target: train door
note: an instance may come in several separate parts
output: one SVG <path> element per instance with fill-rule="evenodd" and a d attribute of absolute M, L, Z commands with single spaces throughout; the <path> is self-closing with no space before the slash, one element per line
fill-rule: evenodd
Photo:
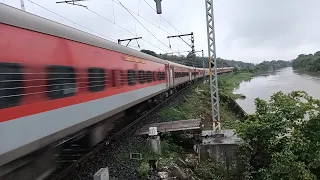
<path fill-rule="evenodd" d="M 173 67 L 170 67 L 169 70 L 169 78 L 170 76 L 169 83 L 170 87 L 173 87 L 174 83 L 174 78 Z"/>
<path fill-rule="evenodd" d="M 170 82 L 169 82 L 171 78 L 170 75 L 170 67 L 168 63 L 165 67 L 166 77 L 167 75 L 166 81 L 166 85 L 168 89 L 170 85 Z"/>

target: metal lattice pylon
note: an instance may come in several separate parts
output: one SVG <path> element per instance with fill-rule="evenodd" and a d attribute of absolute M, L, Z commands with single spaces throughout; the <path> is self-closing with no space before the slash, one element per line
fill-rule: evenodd
<path fill-rule="evenodd" d="M 218 82 L 217 70 L 216 57 L 216 53 L 215 36 L 214 21 L 213 0 L 205 0 L 206 4 L 206 14 L 207 26 L 208 46 L 209 67 L 210 81 L 211 98 L 212 108 L 213 131 L 221 130 L 220 119 L 220 108 L 219 103 Z"/>

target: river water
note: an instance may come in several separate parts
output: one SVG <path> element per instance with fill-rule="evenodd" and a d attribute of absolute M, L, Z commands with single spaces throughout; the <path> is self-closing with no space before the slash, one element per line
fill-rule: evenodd
<path fill-rule="evenodd" d="M 234 89 L 234 93 L 244 94 L 247 97 L 244 99 L 238 99 L 237 101 L 242 108 L 248 113 L 255 113 L 255 108 L 254 99 L 258 97 L 262 99 L 269 100 L 271 95 L 276 92 L 281 91 L 288 93 L 294 90 L 301 90 L 305 91 L 310 95 L 316 98 L 320 99 L 320 73 L 309 73 L 298 71 L 293 70 L 291 66 L 277 71 L 260 74 L 253 78 L 249 81 L 241 83 L 238 88 Z"/>

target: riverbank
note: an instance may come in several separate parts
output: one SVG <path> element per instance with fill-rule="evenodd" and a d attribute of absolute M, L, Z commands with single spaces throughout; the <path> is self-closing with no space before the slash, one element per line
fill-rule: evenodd
<path fill-rule="evenodd" d="M 239 87 L 240 83 L 244 81 L 248 81 L 253 77 L 254 73 L 245 71 L 238 71 L 228 74 L 224 74 L 220 76 L 218 80 L 219 88 L 220 93 L 223 93 L 233 98 L 233 99 L 237 99 L 239 98 L 244 99 L 245 97 L 244 95 L 240 94 L 236 94 L 234 93 L 234 89 Z"/>

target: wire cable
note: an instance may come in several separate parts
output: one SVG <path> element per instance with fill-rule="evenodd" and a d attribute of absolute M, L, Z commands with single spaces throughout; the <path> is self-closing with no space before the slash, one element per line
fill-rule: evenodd
<path fill-rule="evenodd" d="M 127 10 L 128 10 L 132 13 L 136 15 L 147 22 L 158 28 L 164 32 L 172 36 L 173 34 L 167 31 L 154 23 L 142 16 L 132 10 L 131 11 L 128 7 Z M 112 1 L 120 6 L 122 5 L 117 2 L 114 2 L 114 0 L 112 0 Z"/>
<path fill-rule="evenodd" d="M 104 35 L 85 26 L 78 23 L 63 16 L 41 5 L 31 0 L 27 0 L 30 2 L 35 5 L 52 13 L 70 22 L 94 33 L 99 35 L 101 37 L 105 39 L 111 40 L 112 41 L 117 42 L 117 40 L 110 37 Z M 104 19 L 111 23 L 116 25 L 118 27 L 126 31 L 127 32 L 136 36 L 135 34 L 113 22 L 97 13 L 93 11 L 88 8 L 85 8 L 88 10 Z M 166 52 L 166 51 L 156 46 L 151 43 L 144 40 L 146 42 L 158 49 L 164 52 Z M 135 46 L 131 46 L 129 47 L 133 47 Z M 136 46 L 135 48 L 137 48 Z"/>
<path fill-rule="evenodd" d="M 137 35 L 130 31 L 126 29 L 114 22 L 113 22 L 107 18 L 106 18 L 98 13 L 92 10 L 87 7 L 86 8 L 87 10 L 102 18 L 110 23 L 111 23 L 123 30 L 135 36 L 135 37 L 139 37 Z M 166 51 L 162 49 L 143 39 L 142 40 L 156 48 L 164 52 Z"/>
<path fill-rule="evenodd" d="M 174 35 L 169 32 L 160 27 L 154 23 L 145 18 L 141 16 L 137 13 L 127 8 L 130 12 L 136 15 L 142 19 L 146 21 L 156 27 L 160 29 L 164 32 L 168 34 L 172 35 Z M 121 4 L 117 2 L 114 3 L 119 4 L 117 5 L 121 6 Z"/>
<path fill-rule="evenodd" d="M 99 36 L 106 38 L 104 39 L 108 39 L 116 42 L 117 40 L 114 39 L 106 36 L 100 33 L 88 28 L 87 27 L 80 24 L 61 15 L 55 12 L 50 10 L 50 9 L 44 7 L 31 0 L 27 0 L 30 2 L 35 5 L 48 11 L 68 21 L 74 23 L 74 24 L 86 29 L 96 34 L 101 35 Z"/>
<path fill-rule="evenodd" d="M 129 11 L 142 19 L 156 27 L 166 33 L 170 35 L 174 35 L 173 34 L 167 31 L 154 23 L 144 17 L 139 14 L 139 10 L 140 8 L 138 8 L 138 13 L 137 13 L 132 10 L 128 8 L 125 9 L 128 11 Z M 122 4 L 119 3 L 114 0 L 112 0 L 112 2 L 122 7 L 123 7 Z M 180 40 L 185 42 L 184 40 L 179 38 Z M 171 49 L 173 49 L 170 46 L 168 47 Z M 140 0 L 139 0 L 139 4 L 140 4 Z M 138 6 L 140 7 L 140 5 Z M 114 9 L 113 10 L 114 12 Z M 170 39 L 169 40 L 170 42 Z"/>
<path fill-rule="evenodd" d="M 158 15 L 163 19 L 172 27 L 177 31 L 182 34 L 184 34 L 180 31 L 175 27 L 167 20 L 161 15 Z M 145 0 L 144 1 L 153 11 L 157 12 L 156 9 L 155 9 Z"/>
<path fill-rule="evenodd" d="M 121 5 L 124 9 L 125 8 L 128 13 L 133 17 L 134 17 L 135 20 L 145 29 L 156 39 L 162 44 L 168 48 L 171 49 L 170 47 L 169 47 L 155 36 L 152 32 L 143 25 L 131 12 L 118 0 L 117 0 Z"/>
<path fill-rule="evenodd" d="M 138 37 L 136 34 L 124 28 L 116 23 L 114 23 L 108 19 L 98 13 L 97 13 L 94 11 L 88 8 L 86 8 L 87 10 L 93 13 L 102 18 L 110 23 L 111 23 L 123 30 L 136 37 Z M 149 42 L 143 39 L 142 40 L 156 48 L 164 52 L 166 51 Z"/>

